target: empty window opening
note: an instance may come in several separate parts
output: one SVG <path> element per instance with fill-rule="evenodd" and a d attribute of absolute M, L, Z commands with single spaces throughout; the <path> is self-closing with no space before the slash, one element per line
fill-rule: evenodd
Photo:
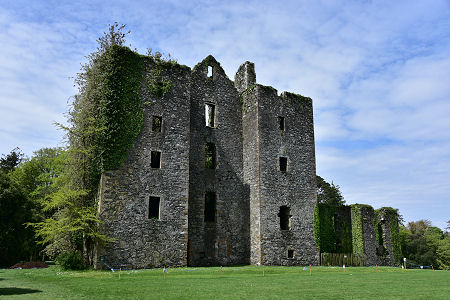
<path fill-rule="evenodd" d="M 280 131 L 285 131 L 285 118 L 280 116 L 278 118 L 278 127 Z"/>
<path fill-rule="evenodd" d="M 294 250 L 290 249 L 288 251 L 288 258 L 292 258 L 290 259 L 294 258 Z"/>
<path fill-rule="evenodd" d="M 214 192 L 206 192 L 205 195 L 205 202 L 204 217 L 204 221 L 207 222 L 215 222 L 216 202 L 216 193 Z"/>
<path fill-rule="evenodd" d="M 216 149 L 215 144 L 211 143 L 207 143 L 205 146 L 205 167 L 209 169 L 214 169 L 216 166 Z"/>
<path fill-rule="evenodd" d="M 279 157 L 279 167 L 281 172 L 287 172 L 287 157 Z"/>
<path fill-rule="evenodd" d="M 283 230 L 289 230 L 290 228 L 290 219 L 291 217 L 290 212 L 290 208 L 286 206 L 281 206 L 280 209 L 280 211 L 278 215 L 280 219 L 280 229 Z"/>
<path fill-rule="evenodd" d="M 160 168 L 161 166 L 161 152 L 157 151 L 152 151 L 151 154 L 151 168 Z"/>
<path fill-rule="evenodd" d="M 155 132 L 161 132 L 162 124 L 162 117 L 157 116 L 153 116 L 152 123 L 152 131 Z"/>
<path fill-rule="evenodd" d="M 149 201 L 148 219 L 158 219 L 161 217 L 159 216 L 160 210 L 160 197 L 156 197 L 150 196 Z"/>
<path fill-rule="evenodd" d="M 207 76 L 210 77 L 214 76 L 213 75 L 213 67 L 212 66 L 208 66 Z"/>
<path fill-rule="evenodd" d="M 206 126 L 211 127 L 215 127 L 215 105 L 207 103 L 205 105 L 205 114 Z"/>

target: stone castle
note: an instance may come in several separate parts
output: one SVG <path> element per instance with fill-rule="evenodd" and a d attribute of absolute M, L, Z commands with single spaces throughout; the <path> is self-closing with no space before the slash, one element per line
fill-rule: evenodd
<path fill-rule="evenodd" d="M 234 265 L 238 264 L 293 265 L 319 264 L 320 258 L 313 231 L 313 213 L 317 201 L 314 135 L 312 99 L 287 92 L 278 95 L 274 88 L 257 84 L 253 63 L 246 62 L 239 67 L 233 82 L 228 78 L 218 62 L 211 55 L 192 69 L 176 64 L 170 65 L 158 71 L 165 82 L 170 82 L 170 89 L 162 95 L 154 96 L 143 83 L 141 91 L 144 114 L 144 125 L 124 163 L 118 170 L 104 172 L 101 178 L 99 202 L 99 211 L 106 233 L 116 240 L 98 251 L 110 264 L 141 268 L 166 265 L 173 266 Z M 157 62 L 148 60 L 145 77 L 150 78 L 158 66 Z M 366 239 L 375 240 L 373 235 Z"/>

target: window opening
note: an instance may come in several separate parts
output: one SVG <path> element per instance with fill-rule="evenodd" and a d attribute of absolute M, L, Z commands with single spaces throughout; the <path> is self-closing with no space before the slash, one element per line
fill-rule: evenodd
<path fill-rule="evenodd" d="M 279 160 L 279 167 L 281 172 L 287 172 L 287 157 L 280 157 Z"/>
<path fill-rule="evenodd" d="M 162 117 L 157 116 L 153 116 L 152 123 L 152 131 L 155 132 L 161 132 L 162 124 Z"/>
<path fill-rule="evenodd" d="M 211 143 L 207 143 L 205 146 L 205 167 L 209 169 L 215 169 L 216 165 L 216 149 L 215 144 Z"/>
<path fill-rule="evenodd" d="M 149 201 L 148 219 L 159 219 L 160 205 L 160 197 L 156 197 L 150 196 Z"/>
<path fill-rule="evenodd" d="M 152 151 L 151 154 L 151 168 L 160 168 L 161 160 L 161 152 L 157 151 Z"/>
<path fill-rule="evenodd" d="M 294 250 L 290 249 L 288 251 L 288 258 L 294 258 Z"/>
<path fill-rule="evenodd" d="M 212 77 L 213 75 L 213 67 L 212 66 L 208 66 L 208 70 L 207 75 L 208 77 Z"/>
<path fill-rule="evenodd" d="M 286 206 L 281 206 L 280 209 L 280 211 L 278 215 L 280 219 L 280 229 L 283 230 L 289 230 L 290 228 L 290 219 L 291 217 L 290 212 L 290 208 Z"/>
<path fill-rule="evenodd" d="M 205 105 L 205 114 L 206 126 L 211 127 L 215 127 L 215 105 L 207 103 Z"/>
<path fill-rule="evenodd" d="M 216 201 L 216 193 L 214 192 L 206 192 L 205 195 L 205 201 L 204 220 L 206 222 L 215 222 Z"/>
<path fill-rule="evenodd" d="M 278 127 L 280 131 L 285 131 L 285 118 L 280 116 L 278 118 Z"/>

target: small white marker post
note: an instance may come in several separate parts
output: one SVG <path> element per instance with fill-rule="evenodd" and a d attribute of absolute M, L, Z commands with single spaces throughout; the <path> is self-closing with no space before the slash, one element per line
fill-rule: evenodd
<path fill-rule="evenodd" d="M 344 274 L 346 272 L 346 268 L 345 263 L 347 257 L 348 256 L 344 255 L 344 265 L 343 263 Z"/>
<path fill-rule="evenodd" d="M 404 269 L 405 271 L 407 267 L 406 264 L 406 258 L 403 258 L 404 262 Z"/>

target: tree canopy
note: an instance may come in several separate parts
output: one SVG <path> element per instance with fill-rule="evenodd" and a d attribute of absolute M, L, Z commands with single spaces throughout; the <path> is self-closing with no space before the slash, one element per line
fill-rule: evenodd
<path fill-rule="evenodd" d="M 335 206 L 340 206 L 345 204 L 345 201 L 343 196 L 338 185 L 334 185 L 333 181 L 331 184 L 327 182 L 321 177 L 318 175 L 316 176 L 317 180 L 317 193 L 318 203 L 322 203 Z"/>

